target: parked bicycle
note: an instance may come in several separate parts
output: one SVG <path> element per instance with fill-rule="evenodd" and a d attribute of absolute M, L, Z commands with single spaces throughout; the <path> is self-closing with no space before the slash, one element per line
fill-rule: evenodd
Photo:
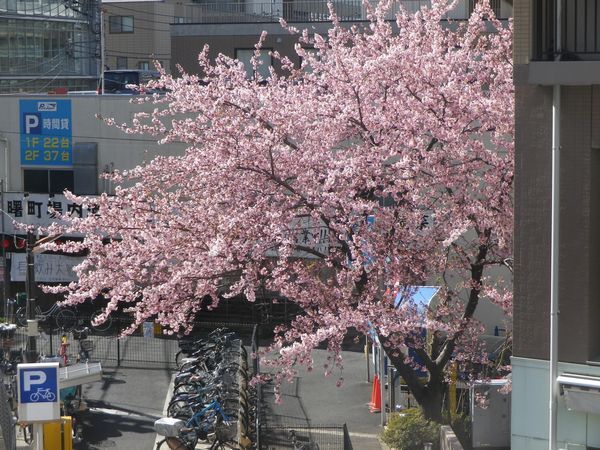
<path fill-rule="evenodd" d="M 35 317 L 40 322 L 46 322 L 54 317 L 54 322 L 57 328 L 64 331 L 70 331 L 81 325 L 89 322 L 90 327 L 95 331 L 100 332 L 105 332 L 111 328 L 113 321 L 112 316 L 108 316 L 106 320 L 100 323 L 97 319 L 102 313 L 102 309 L 97 309 L 90 315 L 82 320 L 82 316 L 76 308 L 68 307 L 62 307 L 55 303 L 47 311 L 42 311 L 40 307 L 36 305 L 35 312 Z M 20 306 L 15 313 L 15 320 L 18 325 L 23 327 L 27 325 L 27 315 L 26 306 Z"/>
<path fill-rule="evenodd" d="M 74 329 L 72 333 L 73 333 L 73 339 L 78 342 L 78 347 L 77 362 L 86 362 L 90 361 L 91 357 L 91 352 L 94 348 L 94 341 L 88 339 L 91 330 L 87 327 L 82 328 Z"/>
<path fill-rule="evenodd" d="M 219 426 L 229 426 L 231 423 L 231 419 L 222 409 L 218 401 L 214 400 L 195 413 L 190 417 L 184 421 L 185 425 L 180 429 L 178 436 L 170 436 L 166 438 L 158 443 L 156 449 L 159 450 L 165 442 L 170 449 L 177 449 L 182 446 L 188 450 L 194 450 L 199 439 L 204 441 L 208 440 L 212 437 L 214 439 L 209 449 L 234 448 L 236 447 L 226 447 L 227 441 L 220 439 L 216 436 Z"/>
<path fill-rule="evenodd" d="M 77 323 L 77 317 L 75 311 L 69 308 L 63 308 L 58 305 L 58 303 L 54 303 L 48 310 L 42 311 L 40 307 L 36 305 L 35 312 L 35 316 L 38 321 L 44 322 L 53 317 L 58 328 L 67 331 L 73 328 Z M 27 326 L 27 313 L 26 306 L 22 306 L 17 309 L 15 315 L 16 323 L 22 327 Z"/>

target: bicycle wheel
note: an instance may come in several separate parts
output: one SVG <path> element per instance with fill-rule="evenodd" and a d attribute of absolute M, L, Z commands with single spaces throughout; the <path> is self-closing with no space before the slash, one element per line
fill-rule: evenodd
<path fill-rule="evenodd" d="M 96 323 L 97 318 L 102 314 L 102 310 L 95 310 L 90 317 L 90 324 L 92 329 L 98 332 L 103 332 L 107 331 L 111 328 L 113 320 L 112 316 L 109 315 L 104 322 Z"/>
<path fill-rule="evenodd" d="M 196 447 L 198 441 L 198 437 L 195 429 L 184 429 L 180 432 L 179 437 L 180 441 L 182 441 L 188 450 L 194 450 Z"/>
<path fill-rule="evenodd" d="M 72 309 L 63 308 L 58 311 L 55 317 L 56 324 L 58 328 L 62 330 L 69 331 L 73 329 L 77 324 L 77 318 L 75 313 Z"/>
<path fill-rule="evenodd" d="M 191 417 L 194 413 L 193 408 L 191 407 L 189 402 L 182 400 L 177 400 L 170 403 L 167 408 L 167 413 L 168 417 L 178 418 L 183 419 L 187 419 Z"/>
<path fill-rule="evenodd" d="M 177 369 L 180 370 L 182 366 L 183 362 L 182 363 L 183 359 L 192 357 L 190 353 L 183 350 L 181 350 L 176 353 L 175 360 Z"/>
<path fill-rule="evenodd" d="M 18 308 L 15 314 L 15 320 L 17 324 L 18 325 L 22 327 L 28 326 L 27 325 L 27 314 L 26 307 L 24 306 L 19 308 Z M 38 305 L 35 310 L 35 315 L 37 316 L 42 316 L 42 312 Z"/>

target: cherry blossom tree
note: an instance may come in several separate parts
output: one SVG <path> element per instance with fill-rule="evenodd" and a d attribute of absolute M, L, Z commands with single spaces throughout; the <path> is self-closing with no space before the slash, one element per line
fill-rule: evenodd
<path fill-rule="evenodd" d="M 513 100 L 511 52 L 512 26 L 495 19 L 489 6 L 480 3 L 468 21 L 446 20 L 453 2 L 436 0 L 414 14 L 401 9 L 394 22 L 386 20 L 386 4 L 373 10 L 365 3 L 369 20 L 362 26 L 345 27 L 331 10 L 332 25 L 326 37 L 281 24 L 298 37 L 296 51 L 303 61 L 299 69 L 285 55 L 273 54 L 282 70 L 271 70 L 269 78 L 248 80 L 242 63 L 221 54 L 211 62 L 207 48 L 199 55 L 200 75 L 181 73 L 177 78 L 166 74 L 149 88 L 165 88 L 167 93 L 140 100 L 156 103 L 153 113 L 138 113 L 131 123 L 119 125 L 127 133 L 152 134 L 162 146 L 181 141 L 188 146 L 184 156 L 158 157 L 147 164 L 113 175 L 118 186 L 114 196 L 102 195 L 97 198 L 70 197 L 99 212 L 83 219 L 67 218 L 67 226 L 54 225 L 48 232 L 80 232 L 86 239 L 61 246 L 61 250 L 87 251 L 87 259 L 77 268 L 78 282 L 46 289 L 65 293 L 67 304 L 84 302 L 103 294 L 109 301 L 105 315 L 130 304 L 136 325 L 151 318 L 174 330 L 191 330 L 193 316 L 206 315 L 220 303 L 241 295 L 250 303 L 263 288 L 295 303 L 304 311 L 289 325 L 279 326 L 271 352 L 279 381 L 294 375 L 297 365 L 312 366 L 311 350 L 325 342 L 332 356 L 325 373 L 342 372 L 341 342 L 349 329 L 376 333 L 394 365 L 429 418 L 440 420 L 443 394 L 450 363 L 487 362 L 478 337 L 484 329 L 473 317 L 480 300 L 492 301 L 511 314 L 511 289 L 489 273 L 492 268 L 505 266 L 512 254 Z M 398 292 L 428 283 L 442 286 L 437 304 L 423 313 L 408 297 L 399 308 L 393 304 Z M 260 64 L 258 55 L 265 33 L 258 42 L 254 69 Z M 426 379 L 420 379 L 418 369 L 427 371 Z"/>

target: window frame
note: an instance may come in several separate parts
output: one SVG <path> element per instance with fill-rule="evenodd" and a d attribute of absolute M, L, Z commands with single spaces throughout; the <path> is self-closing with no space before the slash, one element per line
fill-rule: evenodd
<path fill-rule="evenodd" d="M 109 27 L 109 34 L 130 34 L 134 33 L 135 29 L 134 22 L 134 15 L 129 16 L 121 15 L 112 15 L 108 17 Z M 123 19 L 131 19 L 131 29 L 124 30 Z"/>
<path fill-rule="evenodd" d="M 47 194 L 62 194 L 65 188 L 73 192 L 75 188 L 75 171 L 71 169 L 31 168 L 23 168 L 23 188 L 24 192 Z M 52 173 L 57 173 L 59 172 L 65 174 L 70 173 L 71 180 L 70 186 L 66 186 L 61 190 L 53 189 Z M 32 186 L 26 186 L 26 176 L 27 172 L 31 172 L 31 176 L 42 178 L 44 174 L 41 172 L 45 172 L 45 188 L 42 192 L 36 189 L 30 189 Z"/>

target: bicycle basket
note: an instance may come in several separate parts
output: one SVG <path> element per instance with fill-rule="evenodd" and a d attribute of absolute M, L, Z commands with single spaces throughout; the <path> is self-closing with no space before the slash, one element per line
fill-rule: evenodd
<path fill-rule="evenodd" d="M 85 339 L 80 341 L 81 349 L 84 351 L 88 352 L 93 350 L 94 348 L 94 341 L 93 341 L 89 339 Z"/>
<path fill-rule="evenodd" d="M 183 420 L 174 418 L 165 417 L 159 419 L 154 422 L 154 429 L 157 434 L 167 437 L 173 437 L 178 436 L 185 423 Z"/>

